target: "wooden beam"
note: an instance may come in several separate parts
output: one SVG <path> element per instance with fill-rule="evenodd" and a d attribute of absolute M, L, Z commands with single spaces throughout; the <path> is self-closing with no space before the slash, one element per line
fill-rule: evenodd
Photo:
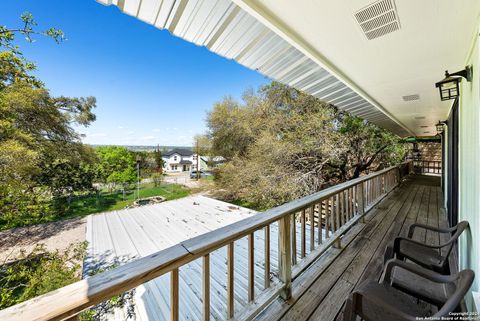
<path fill-rule="evenodd" d="M 179 319 L 179 271 L 177 267 L 170 272 L 170 310 L 171 308 L 170 315 L 170 320 L 173 321 L 178 321 Z"/>
<path fill-rule="evenodd" d="M 202 288 L 203 290 L 202 296 L 203 300 L 203 321 L 209 321 L 210 319 L 210 255 L 208 254 L 204 256 L 203 257 L 202 282 L 203 286 Z"/>
<path fill-rule="evenodd" d="M 365 215 L 364 198 L 364 183 L 361 183 L 357 185 L 357 198 L 358 210 L 358 214 L 362 217 L 361 222 L 363 223 L 365 222 L 364 213 Z"/>
<path fill-rule="evenodd" d="M 297 236 L 296 229 L 296 213 L 295 213 L 290 216 L 292 216 L 291 229 L 292 249 L 292 265 L 298 264 L 297 263 L 297 247 L 296 234 Z"/>
<path fill-rule="evenodd" d="M 265 270 L 264 281 L 264 285 L 265 289 L 269 288 L 270 286 L 270 227 L 268 224 L 264 229 L 264 239 L 265 245 L 264 243 L 265 253 L 265 265 L 264 272 Z"/>
<path fill-rule="evenodd" d="M 248 301 L 251 302 L 254 300 L 254 283 L 255 279 L 254 270 L 255 265 L 254 258 L 254 234 L 252 233 L 248 235 Z"/>
<path fill-rule="evenodd" d="M 291 254 L 290 225 L 290 217 L 283 217 L 279 222 L 279 277 L 282 282 L 284 286 L 281 294 L 282 298 L 286 300 L 291 297 L 292 268 L 291 263 Z"/>
<path fill-rule="evenodd" d="M 309 208 L 310 222 L 310 251 L 313 251 L 315 248 L 315 228 L 314 230 L 315 224 L 314 211 L 315 205 Z M 320 220 L 321 214 L 320 214 L 318 223 L 319 222 L 320 224 Z"/>
<path fill-rule="evenodd" d="M 227 249 L 227 319 L 233 318 L 234 314 L 234 242 L 228 244 Z"/>
<path fill-rule="evenodd" d="M 303 259 L 306 255 L 306 215 L 305 210 L 304 208 L 301 212 L 301 258 Z"/>

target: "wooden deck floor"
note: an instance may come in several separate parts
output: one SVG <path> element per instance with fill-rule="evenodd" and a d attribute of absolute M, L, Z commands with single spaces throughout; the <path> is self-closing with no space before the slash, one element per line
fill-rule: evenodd
<path fill-rule="evenodd" d="M 293 281 L 292 290 L 292 298 L 288 303 L 279 298 L 257 317 L 257 320 L 320 320 L 325 321 L 342 319 L 342 312 L 345 300 L 352 291 L 365 279 L 380 279 L 383 267 L 383 256 L 385 247 L 398 235 L 406 236 L 409 225 L 415 222 L 444 227 L 448 224 L 443 206 L 442 193 L 440 187 L 440 178 L 429 176 L 411 176 L 367 214 L 365 224 L 360 223 L 353 227 L 342 240 L 342 249 L 332 248 L 326 253 L 308 270 Z M 439 234 L 422 232 L 414 237 L 432 244 L 437 244 L 441 241 Z"/>

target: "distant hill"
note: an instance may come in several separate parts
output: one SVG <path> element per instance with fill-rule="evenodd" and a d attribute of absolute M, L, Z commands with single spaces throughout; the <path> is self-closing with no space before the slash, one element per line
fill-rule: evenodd
<path fill-rule="evenodd" d="M 116 144 L 105 145 L 91 144 L 90 146 L 94 147 L 93 148 L 97 147 L 106 146 L 121 146 L 127 148 L 128 150 L 135 151 L 151 151 L 155 150 L 158 146 L 154 145 L 150 146 L 144 145 L 114 145 Z M 192 150 L 192 147 L 188 146 L 163 146 L 161 145 L 159 146 L 162 151 L 166 151 L 177 148 L 186 149 Z"/>

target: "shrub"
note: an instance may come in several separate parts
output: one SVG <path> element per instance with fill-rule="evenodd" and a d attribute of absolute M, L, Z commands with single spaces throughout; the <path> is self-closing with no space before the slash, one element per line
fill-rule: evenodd
<path fill-rule="evenodd" d="M 0 310 L 54 290 L 72 283 L 79 279 L 79 271 L 86 248 L 86 242 L 76 244 L 72 244 L 66 251 L 58 251 L 48 252 L 43 244 L 39 244 L 29 253 L 22 252 L 21 257 L 16 261 L 0 266 Z"/>

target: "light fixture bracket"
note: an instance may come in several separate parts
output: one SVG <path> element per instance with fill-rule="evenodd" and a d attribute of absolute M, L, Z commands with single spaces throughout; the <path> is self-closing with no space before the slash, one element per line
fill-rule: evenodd
<path fill-rule="evenodd" d="M 453 73 L 449 73 L 447 69 L 445 72 L 445 78 L 458 76 L 465 78 L 468 82 L 471 82 L 473 78 L 473 69 L 471 65 L 469 65 L 464 68 L 466 69 Z"/>
<path fill-rule="evenodd" d="M 441 121 L 439 120 L 437 124 L 435 125 L 436 127 L 437 133 L 439 136 L 442 132 L 443 134 L 444 129 L 444 125 L 447 125 L 447 121 Z"/>

